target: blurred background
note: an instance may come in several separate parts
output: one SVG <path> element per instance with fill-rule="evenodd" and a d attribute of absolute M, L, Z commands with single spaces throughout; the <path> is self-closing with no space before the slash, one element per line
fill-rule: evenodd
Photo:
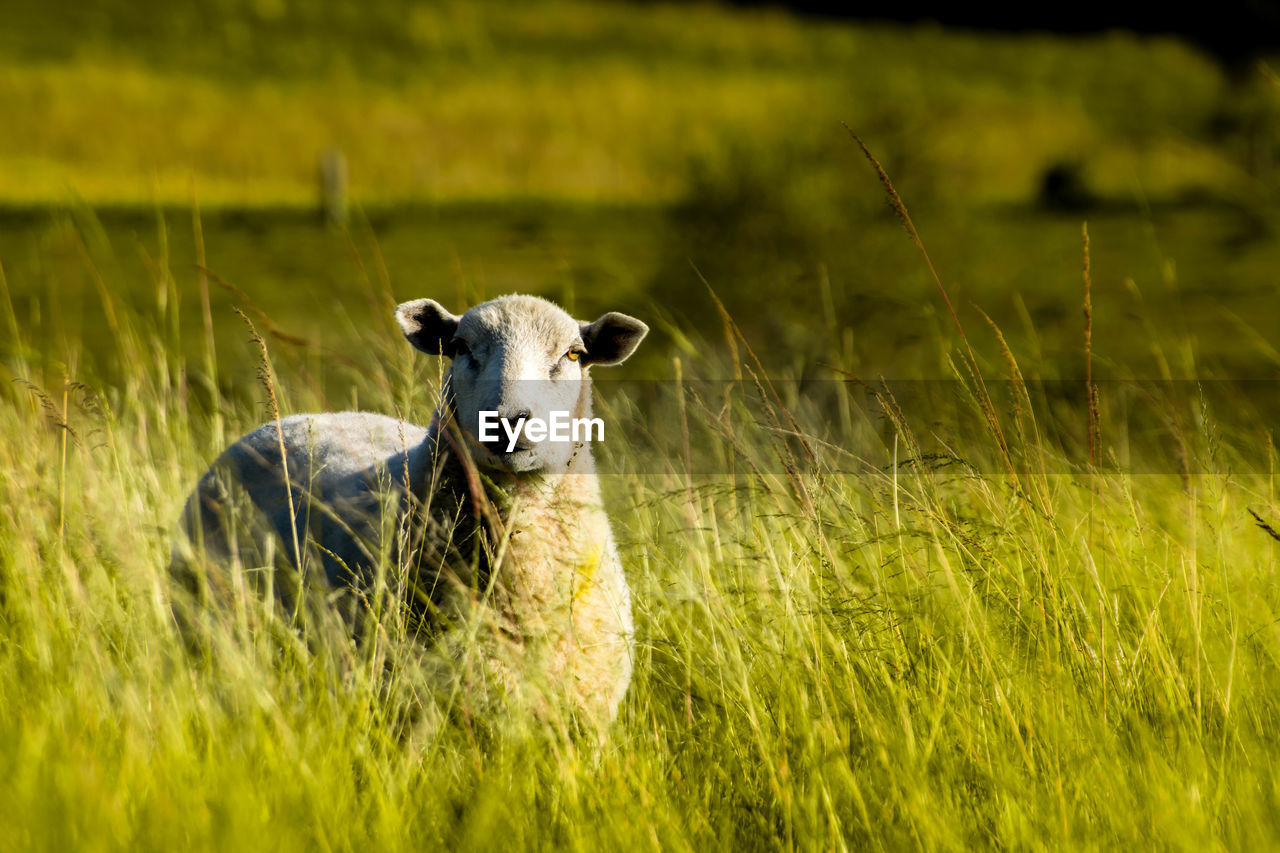
<path fill-rule="evenodd" d="M 1256 2 L 1216 3 L 1213 18 L 1102 3 L 994 15 L 947 4 L 855 14 L 839 3 L 478 2 L 203 0 L 179 4 L 6 0 L 0 47 L 0 263 L 19 333 L 4 343 L 55 369 L 108 378 L 120 367 L 108 303 L 117 299 L 155 317 L 158 333 L 177 352 L 202 353 L 202 285 L 224 364 L 254 359 L 232 305 L 269 319 L 279 350 L 370 357 L 349 343 L 392 328 L 386 302 L 431 295 L 458 311 L 483 297 L 520 290 L 553 297 L 585 318 L 615 308 L 651 319 L 656 333 L 636 371 L 667 376 L 673 354 L 695 363 L 724 341 L 710 289 L 715 289 L 764 361 L 808 374 L 833 367 L 874 377 L 949 376 L 944 346 L 955 332 L 928 271 L 843 122 L 859 134 L 895 182 L 968 329 L 986 328 L 977 306 L 997 323 L 1030 374 L 1053 379 L 1081 375 L 1083 222 L 1091 233 L 1096 371 L 1113 376 L 1272 376 L 1280 361 L 1278 209 L 1280 130 L 1276 9 Z M 997 359 L 995 338 L 982 334 L 974 344 Z"/>

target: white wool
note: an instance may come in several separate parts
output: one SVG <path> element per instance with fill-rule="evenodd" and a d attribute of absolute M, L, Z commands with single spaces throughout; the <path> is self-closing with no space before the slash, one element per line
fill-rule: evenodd
<path fill-rule="evenodd" d="M 537 417 L 562 405 L 576 416 L 591 417 L 590 366 L 615 364 L 627 357 L 648 329 L 625 315 L 609 314 L 592 324 L 580 323 L 547 301 L 514 295 L 492 300 L 457 318 L 427 299 L 399 306 L 396 316 L 410 341 L 424 351 L 453 356 L 438 409 L 429 429 L 370 412 L 296 415 L 258 428 L 228 448 L 198 483 L 185 512 L 187 542 L 175 549 L 174 572 L 207 603 L 232 586 L 227 567 L 295 566 L 294 533 L 304 566 L 303 585 L 331 590 L 366 590 L 379 563 L 411 567 L 413 586 L 432 598 L 431 610 L 455 637 L 443 639 L 480 662 L 502 701 L 521 700 L 535 709 L 560 700 L 602 726 L 615 717 L 633 671 L 633 628 L 630 595 L 600 491 L 589 443 L 543 443 L 517 449 L 481 445 L 477 438 L 479 412 L 485 408 Z M 488 567 L 483 590 L 469 570 L 478 556 Z M 496 523 L 476 522 L 491 499 Z M 278 582 L 275 594 L 291 604 L 289 584 Z M 485 630 L 466 631 L 477 619 Z"/>

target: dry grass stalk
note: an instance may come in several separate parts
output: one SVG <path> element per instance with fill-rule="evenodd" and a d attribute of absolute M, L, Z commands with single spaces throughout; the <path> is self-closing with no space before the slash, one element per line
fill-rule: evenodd
<path fill-rule="evenodd" d="M 290 518 L 295 518 L 295 509 L 297 505 L 294 497 L 288 463 L 288 455 L 284 442 L 279 403 L 275 388 L 266 341 L 259 333 L 251 320 L 246 313 L 237 307 L 233 309 L 243 320 L 250 329 L 251 341 L 258 346 L 260 354 L 258 376 L 267 393 L 267 400 L 270 419 L 275 421 L 278 444 Z M 296 522 L 290 525 L 294 561 L 299 573 L 305 574 Z M 298 596 L 299 608 L 304 597 Z M 294 619 L 301 615 L 295 611 Z"/>
<path fill-rule="evenodd" d="M 1101 442 L 1098 395 L 1092 374 L 1092 333 L 1093 317 L 1091 295 L 1092 290 L 1090 244 L 1087 223 L 1082 224 L 1084 298 L 1083 307 L 1085 324 L 1084 335 L 1084 344 L 1086 373 L 1088 448 L 1090 466 L 1096 466 Z"/>
<path fill-rule="evenodd" d="M 904 202 L 894 186 L 887 172 L 863 141 L 847 123 L 841 123 L 873 167 L 892 207 L 910 238 L 922 256 L 951 317 L 965 349 L 965 367 L 978 393 L 978 400 L 993 435 L 997 440 L 1009 474 L 1013 482 L 1018 483 L 1019 479 L 1012 458 L 1009 446 L 996 413 L 994 405 L 980 371 L 977 358 L 947 291 L 915 226 Z"/>

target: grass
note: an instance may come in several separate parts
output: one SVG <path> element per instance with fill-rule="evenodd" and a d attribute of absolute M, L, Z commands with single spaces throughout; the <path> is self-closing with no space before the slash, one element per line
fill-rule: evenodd
<path fill-rule="evenodd" d="M 1268 848 L 1280 838 L 1276 453 L 1274 176 L 1264 168 L 1276 102 L 1177 42 L 1118 34 L 1070 41 L 797 20 L 778 13 L 646 4 L 194 3 L 176 7 L 14 2 L 0 38 L 0 394 L 0 810 L 0 848 L 15 849 L 823 848 Z M 245 630 L 245 613 L 212 614 L 225 642 L 209 660 L 187 654 L 168 617 L 166 563 L 180 505 L 214 454 L 270 415 L 240 308 L 263 334 L 280 413 L 358 408 L 428 419 L 436 366 L 410 352 L 390 319 L 395 300 L 431 294 L 452 309 L 510 290 L 549 294 L 583 317 L 618 308 L 651 321 L 655 333 L 616 383 L 599 376 L 599 409 L 610 424 L 599 464 L 638 615 L 637 676 L 604 748 L 545 732 L 487 737 L 479 719 L 405 736 L 428 684 L 396 626 L 369 645 L 307 649 Z M 349 230 L 326 227 L 311 214 L 317 153 L 337 144 L 351 160 L 355 214 Z M 1046 170 L 1066 163 L 1100 196 L 1084 241 L 1078 214 L 1030 209 Z M 905 238 L 840 120 L 856 128 L 911 206 L 915 240 Z"/>
<path fill-rule="evenodd" d="M 1196 194 L 1250 199 L 1273 182 L 1251 155 L 1274 138 L 1275 106 L 1255 77 L 1236 84 L 1206 57 L 1177 42 L 1116 34 L 1086 39 L 1027 38 L 801 20 L 773 11 L 737 12 L 708 5 L 597 3 L 569 0 L 511 5 L 485 2 L 347 4 L 215 3 L 210 0 L 177 9 L 107 2 L 16 4 L 0 42 L 0 107 L 10 130 L 0 142 L 0 201 L 25 204 L 81 199 L 100 204 L 309 205 L 318 197 L 318 157 L 331 146 L 346 152 L 354 197 L 364 205 L 413 200 L 445 202 L 522 198 L 607 203 L 666 203 L 685 196 L 696 168 L 718 169 L 734 155 L 769 163 L 781 152 L 806 168 L 783 186 L 805 204 L 835 210 L 865 201 L 839 166 L 839 121 L 848 121 L 879 151 L 911 197 L 952 205 L 1033 199 L 1047 170 L 1064 165 L 1080 170 L 1090 190 L 1106 197 L 1176 198 Z"/>
<path fill-rule="evenodd" d="M 389 635 L 336 670 L 305 652 L 253 639 L 204 664 L 185 655 L 164 604 L 169 535 L 183 497 L 218 447 L 264 417 L 254 392 L 208 404 L 196 388 L 255 385 L 251 371 L 219 376 L 171 343 L 193 301 L 142 313 L 114 295 L 109 278 L 100 294 L 121 367 L 111 382 L 75 383 L 83 343 L 64 340 L 64 375 L 15 353 L 0 419 L 3 629 L 0 663 L 0 843 L 12 848 L 299 848 L 556 846 L 566 848 L 923 847 L 1265 846 L 1276 842 L 1277 591 L 1277 543 L 1254 519 L 1279 520 L 1270 421 L 1247 414 L 1259 401 L 1242 396 L 1210 409 L 1193 395 L 1171 395 L 1161 436 L 1185 449 L 1184 470 L 1162 463 L 1162 444 L 1118 414 L 1119 392 L 1101 391 L 1100 456 L 1125 465 L 1089 464 L 1092 418 L 1087 406 L 1046 404 L 1014 351 L 986 360 L 978 330 L 973 366 L 991 381 L 1012 375 L 1015 404 L 990 403 L 964 368 L 939 387 L 961 392 L 954 430 L 939 426 L 942 408 L 895 400 L 893 384 L 866 399 L 836 382 L 827 401 L 781 366 L 761 375 L 752 336 L 710 340 L 681 385 L 603 386 L 602 404 L 621 443 L 605 447 L 606 490 L 638 607 L 638 674 L 606 748 L 548 736 L 475 741 L 465 725 L 405 743 L 400 734 L 415 688 L 406 669 L 389 691 L 382 660 L 396 661 L 403 638 Z M 428 415 L 433 393 L 424 368 L 389 334 L 362 332 L 354 360 L 272 343 L 283 412 L 321 408 L 353 387 L 363 408 Z M 839 363 L 840 318 L 831 315 L 830 359 Z M 173 274 L 158 263 L 152 285 L 173 292 Z M 5 325 L 20 344 L 24 333 L 7 299 Z M 365 299 L 389 304 L 390 292 L 373 280 Z M 1174 337 L 1157 332 L 1150 345 L 1178 349 Z M 739 374 L 742 384 L 701 381 Z M 101 275 L 86 254 L 84 275 Z"/>

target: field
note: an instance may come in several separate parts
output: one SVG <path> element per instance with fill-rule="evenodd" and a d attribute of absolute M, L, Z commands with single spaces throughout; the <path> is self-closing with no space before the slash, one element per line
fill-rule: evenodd
<path fill-rule="evenodd" d="M 1116 34 L 1070 39 L 802 20 L 779 12 L 652 4 L 328 4 L 196 3 L 160 17 L 146 4 L 91 3 L 50 23 L 60 4 L 15 4 L 0 50 L 0 378 L 0 772 L 0 847 L 7 849 L 670 849 L 1267 848 L 1280 841 L 1280 611 L 1276 420 L 1280 412 L 1276 141 L 1280 96 L 1263 69 L 1227 70 L 1179 41 Z M 637 678 L 603 747 L 552 729 L 504 737 L 469 717 L 423 734 L 411 710 L 435 689 L 418 681 L 403 634 L 318 651 L 246 630 L 253 617 L 228 612 L 218 655 L 191 656 L 171 622 L 165 566 L 183 498 L 219 449 L 266 418 L 267 382 L 285 413 L 360 408 L 426 421 L 435 402 L 436 365 L 404 344 L 389 311 L 397 301 L 428 295 L 455 309 L 514 290 L 552 296 L 582 318 L 622 309 L 654 327 L 637 358 L 598 380 L 605 492 L 638 610 Z M 328 224 L 317 210 L 317 157 L 337 146 L 351 165 L 351 219 Z M 909 209 L 895 202 L 841 121 L 864 139 Z M 238 307 L 267 342 L 261 357 Z"/>

